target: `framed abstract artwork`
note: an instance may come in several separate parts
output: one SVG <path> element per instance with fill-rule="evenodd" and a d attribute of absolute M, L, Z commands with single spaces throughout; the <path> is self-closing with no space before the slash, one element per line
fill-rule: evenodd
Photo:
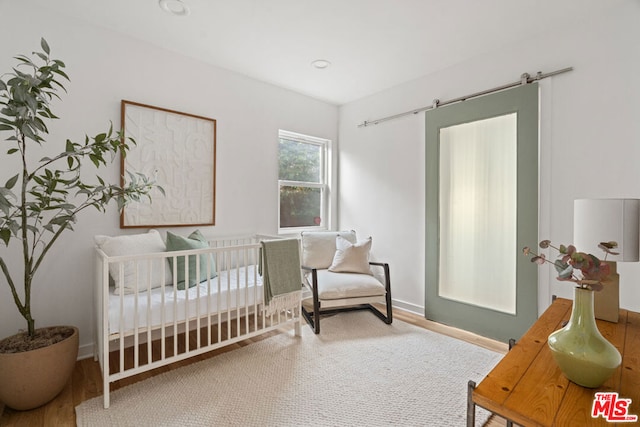
<path fill-rule="evenodd" d="M 151 195 L 152 201 L 145 200 L 128 203 L 120 214 L 120 228 L 190 226 L 215 225 L 216 125 L 216 120 L 208 118 L 128 101 L 121 100 L 121 119 L 125 138 L 132 138 L 137 144 L 130 144 L 130 150 L 121 161 L 121 184 L 125 185 L 130 173 L 141 173 L 152 179 L 165 190 L 165 195 L 155 188 Z"/>

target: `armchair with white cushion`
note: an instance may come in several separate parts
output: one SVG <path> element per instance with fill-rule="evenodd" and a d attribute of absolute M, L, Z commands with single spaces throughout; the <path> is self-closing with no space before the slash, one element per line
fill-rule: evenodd
<path fill-rule="evenodd" d="M 304 271 L 304 284 L 311 290 L 313 304 L 303 303 L 302 314 L 317 335 L 320 331 L 320 315 L 361 309 L 369 310 L 387 324 L 392 324 L 392 310 L 389 267 L 388 263 L 372 262 L 368 259 L 372 241 L 370 237 L 359 242 L 354 231 L 324 231 L 322 232 L 303 232 L 301 236 L 302 258 L 302 267 Z M 386 312 L 380 311 L 374 304 L 384 304 Z"/>

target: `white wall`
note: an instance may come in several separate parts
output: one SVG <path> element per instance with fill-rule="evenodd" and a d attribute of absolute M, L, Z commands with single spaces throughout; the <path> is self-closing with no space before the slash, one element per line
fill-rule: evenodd
<path fill-rule="evenodd" d="M 33 10 L 22 2 L 0 2 L 0 12 L 4 22 L 0 27 L 0 72 L 9 71 L 15 64 L 13 56 L 38 50 L 41 35 L 49 41 L 53 57 L 64 60 L 71 79 L 62 102 L 55 102 L 54 111 L 61 119 L 51 124 L 49 142 L 61 147 L 67 137 L 80 142 L 86 133 L 93 135 L 106 129 L 110 121 L 120 127 L 120 100 L 124 99 L 217 119 L 216 227 L 201 227 L 204 233 L 224 235 L 245 232 L 275 233 L 277 229 L 277 137 L 279 128 L 337 141 L 338 108 L 334 106 L 187 58 L 112 32 L 44 11 Z M 91 211 L 81 216 L 74 232 L 63 237 L 41 268 L 35 282 L 33 312 L 38 326 L 57 324 L 71 324 L 80 327 L 81 353 L 91 352 L 92 335 L 93 235 L 133 233 L 147 230 L 120 230 L 117 210 L 113 207 L 106 215 Z M 0 282 L 0 338 L 10 335 L 26 325 L 15 308 L 7 286 L 2 276 Z M 0 183 L 17 173 L 14 164 L 18 157 L 7 158 L 4 147 L 0 156 Z M 112 182 L 118 182 L 119 164 L 114 164 L 105 172 Z M 17 272 L 19 258 L 8 256 L 12 268 Z M 7 250 L 1 245 L 0 256 L 7 257 Z M 193 228 L 184 228 L 177 231 L 188 234 Z"/>
<path fill-rule="evenodd" d="M 589 197 L 617 197 L 640 198 L 640 51 L 637 44 L 640 39 L 640 2 L 627 0 L 616 5 L 593 22 L 578 19 L 553 32 L 488 54 L 364 99 L 342 106 L 340 110 L 339 191 L 340 195 L 339 220 L 340 228 L 354 228 L 362 234 L 374 236 L 373 252 L 376 258 L 390 261 L 394 298 L 398 304 L 420 312 L 424 312 L 425 260 L 424 238 L 425 186 L 424 113 L 417 114 L 365 128 L 357 128 L 358 123 L 430 105 L 434 99 L 448 100 L 518 80 L 522 73 L 548 72 L 572 66 L 574 71 L 541 81 L 540 236 L 559 243 L 571 243 L 573 199 Z M 622 307 L 640 311 L 640 263 L 620 263 Z M 551 269 L 541 269 L 541 281 L 539 289 L 539 312 L 547 308 L 552 294 L 570 298 L 572 293 L 570 284 L 557 282 Z"/>

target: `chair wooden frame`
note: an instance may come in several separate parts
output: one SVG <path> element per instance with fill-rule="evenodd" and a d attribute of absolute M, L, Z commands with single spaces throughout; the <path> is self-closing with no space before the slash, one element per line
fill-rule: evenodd
<path fill-rule="evenodd" d="M 384 296 L 360 297 L 337 299 L 330 299 L 320 300 L 318 293 L 318 283 L 317 270 L 319 269 L 302 266 L 303 270 L 310 272 L 311 276 L 311 282 L 309 285 L 311 289 L 313 302 L 313 311 L 311 312 L 306 309 L 303 303 L 302 310 L 302 314 L 316 335 L 320 333 L 320 316 L 344 311 L 365 310 L 370 311 L 387 324 L 391 324 L 393 319 L 392 312 L 390 277 L 389 265 L 386 263 L 370 262 L 369 265 L 382 267 L 384 271 L 384 283 L 386 292 Z M 386 307 L 386 314 L 381 311 L 373 305 L 373 303 L 383 303 Z"/>

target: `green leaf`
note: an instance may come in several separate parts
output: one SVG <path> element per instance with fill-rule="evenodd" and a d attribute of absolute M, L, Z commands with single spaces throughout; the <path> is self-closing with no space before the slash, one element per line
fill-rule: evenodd
<path fill-rule="evenodd" d="M 90 154 L 89 156 L 90 160 L 94 163 L 96 167 L 99 167 L 100 165 L 100 160 L 99 156 L 93 155 L 95 154 Z"/>
<path fill-rule="evenodd" d="M 64 77 L 65 79 L 70 80 L 67 74 L 63 71 L 59 69 L 54 69 L 53 72 L 60 75 Z M 62 86 L 59 82 L 58 84 L 61 86 Z M 64 66 L 63 64 L 62 66 Z"/>
<path fill-rule="evenodd" d="M 40 118 L 36 117 L 35 116 L 32 122 L 35 128 L 40 131 L 44 133 L 48 133 L 48 130 L 45 124 Z"/>
<path fill-rule="evenodd" d="M 8 245 L 9 242 L 11 237 L 11 233 L 9 229 L 3 228 L 4 229 L 0 229 L 0 239 L 6 244 L 4 245 Z"/>
<path fill-rule="evenodd" d="M 555 268 L 558 273 L 559 277 L 564 278 L 572 277 L 571 276 L 573 272 L 573 268 L 571 265 L 560 260 L 556 260 L 554 263 Z"/>
<path fill-rule="evenodd" d="M 0 131 L 11 131 L 15 129 L 12 126 L 4 124 L 0 124 Z"/>
<path fill-rule="evenodd" d="M 15 206 L 4 196 L 6 195 L 10 197 L 14 197 L 11 193 L 4 189 L 3 190 L 2 188 L 3 192 L 0 192 L 0 209 L 4 214 L 6 218 L 9 214 L 10 210 L 11 209 Z M 4 191 L 5 193 L 6 194 L 3 194 Z"/>
<path fill-rule="evenodd" d="M 19 174 L 16 174 L 16 175 L 8 180 L 5 185 L 5 188 L 9 189 L 9 190 L 14 187 L 19 177 Z"/>
<path fill-rule="evenodd" d="M 27 57 L 23 55 L 18 55 L 14 57 L 15 59 L 27 64 L 33 64 L 31 60 Z M 14 69 L 18 75 L 24 76 L 24 73 L 19 73 L 18 71 Z"/>
<path fill-rule="evenodd" d="M 41 46 L 44 52 L 48 54 L 50 54 L 50 48 L 48 44 L 44 38 L 41 38 Z"/>
<path fill-rule="evenodd" d="M 13 148 L 7 151 L 8 156 L 9 155 L 10 155 L 20 150 L 16 149 L 18 148 Z"/>
<path fill-rule="evenodd" d="M 37 142 L 40 138 L 34 133 L 30 127 L 25 124 L 21 127 L 21 131 L 24 135 L 26 137 L 32 140 Z"/>

